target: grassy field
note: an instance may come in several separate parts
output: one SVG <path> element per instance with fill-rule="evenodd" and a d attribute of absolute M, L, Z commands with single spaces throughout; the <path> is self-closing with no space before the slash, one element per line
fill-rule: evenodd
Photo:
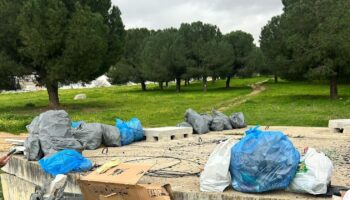
<path fill-rule="evenodd" d="M 345 118 L 350 118 L 350 85 L 339 85 L 339 92 L 340 98 L 337 100 L 330 100 L 329 95 L 329 87 L 327 84 L 315 83 L 300 83 L 284 82 L 276 84 L 269 82 L 271 83 L 265 84 L 266 90 L 243 104 L 227 109 L 226 114 L 235 111 L 243 111 L 249 124 L 272 125 L 310 126 L 328 126 L 328 119 Z"/>
<path fill-rule="evenodd" d="M 224 81 L 218 81 L 213 85 L 209 82 L 209 88 L 207 93 L 203 93 L 199 82 L 182 88 L 182 92 L 177 94 L 173 86 L 161 91 L 155 86 L 148 86 L 151 88 L 146 92 L 141 92 L 139 86 L 118 86 L 107 88 L 85 89 L 61 90 L 59 92 L 62 105 L 62 109 L 66 110 L 70 115 L 73 120 L 83 120 L 89 122 L 99 122 L 113 125 L 117 117 L 127 120 L 133 117 L 138 117 L 142 122 L 144 126 L 153 127 L 171 125 L 175 125 L 183 120 L 184 111 L 188 108 L 192 108 L 200 112 L 209 111 L 224 101 L 227 101 L 236 97 L 250 93 L 251 89 L 247 85 L 267 79 L 263 77 L 258 78 L 242 79 L 232 79 L 232 87 L 229 91 L 224 88 Z M 0 94 L 0 131 L 16 133 L 25 131 L 25 126 L 30 123 L 33 117 L 48 109 L 47 105 L 48 101 L 46 91 L 12 94 Z M 73 98 L 78 93 L 84 93 L 88 96 L 86 100 L 78 101 L 74 101 Z"/>
<path fill-rule="evenodd" d="M 224 89 L 224 81 L 217 81 L 213 86 L 210 82 L 207 94 L 202 92 L 200 83 L 195 83 L 183 88 L 182 92 L 177 95 L 173 86 L 161 91 L 155 86 L 151 86 L 147 92 L 141 92 L 138 86 L 118 86 L 107 88 L 60 90 L 60 95 L 62 106 L 70 115 L 73 120 L 83 120 L 89 122 L 100 122 L 113 125 L 117 117 L 127 120 L 133 117 L 138 117 L 142 122 L 144 126 L 150 127 L 175 125 L 183 120 L 183 114 L 187 108 L 192 108 L 200 112 L 210 111 L 213 107 L 217 108 L 225 104 L 224 113 L 229 114 L 236 111 L 243 111 L 249 124 L 274 125 L 327 126 L 327 121 L 332 118 L 350 118 L 350 85 L 339 85 L 340 100 L 331 101 L 328 96 L 328 84 L 282 82 L 277 84 L 270 82 L 265 84 L 266 90 L 258 95 L 249 98 L 245 103 L 238 105 L 234 104 L 236 98 L 250 93 L 252 89 L 246 85 L 268 79 L 264 77 L 244 79 L 232 79 L 232 89 L 228 90 Z M 16 133 L 25 132 L 25 126 L 30 123 L 33 117 L 48 109 L 46 91 L 15 94 L 0 94 L 0 131 Z M 73 97 L 80 93 L 87 93 L 88 99 L 74 102 Z"/>

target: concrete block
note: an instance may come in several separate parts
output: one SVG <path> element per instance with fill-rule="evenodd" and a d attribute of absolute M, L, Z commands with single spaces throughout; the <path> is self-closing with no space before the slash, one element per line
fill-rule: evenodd
<path fill-rule="evenodd" d="M 168 141 L 180 139 L 188 138 L 192 137 L 193 131 L 194 130 L 190 127 L 162 127 L 158 128 L 146 128 L 144 129 L 146 138 L 146 141 L 151 142 L 164 141 Z"/>
<path fill-rule="evenodd" d="M 350 119 L 338 119 L 336 120 L 329 120 L 329 124 L 328 126 L 330 129 L 332 134 L 333 133 L 343 133 L 347 134 L 350 133 Z"/>

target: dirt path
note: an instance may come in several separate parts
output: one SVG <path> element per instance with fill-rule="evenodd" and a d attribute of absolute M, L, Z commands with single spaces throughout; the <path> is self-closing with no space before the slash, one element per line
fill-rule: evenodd
<path fill-rule="evenodd" d="M 220 104 L 215 108 L 220 111 L 224 111 L 229 108 L 232 107 L 234 107 L 244 103 L 248 100 L 262 92 L 266 90 L 266 87 L 262 84 L 264 84 L 269 81 L 268 80 L 264 80 L 264 81 L 259 82 L 249 86 L 254 90 L 252 92 L 248 94 L 243 96 L 237 97 L 228 101 L 226 101 Z"/>

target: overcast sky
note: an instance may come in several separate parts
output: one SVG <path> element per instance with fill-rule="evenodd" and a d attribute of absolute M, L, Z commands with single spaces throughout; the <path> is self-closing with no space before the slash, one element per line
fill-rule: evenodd
<path fill-rule="evenodd" d="M 182 22 L 188 22 L 201 21 L 217 25 L 224 34 L 236 30 L 242 30 L 250 33 L 254 36 L 256 44 L 258 42 L 261 29 L 268 21 L 271 17 L 282 13 L 282 5 L 281 0 L 112 0 L 113 4 L 118 6 L 122 13 L 123 21 L 127 29 L 139 27 L 146 27 L 150 29 L 160 29 L 172 27 L 178 28 Z"/>

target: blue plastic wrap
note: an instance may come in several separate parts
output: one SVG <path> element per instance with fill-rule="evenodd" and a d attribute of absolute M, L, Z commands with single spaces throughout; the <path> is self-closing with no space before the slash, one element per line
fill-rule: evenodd
<path fill-rule="evenodd" d="M 118 119 L 116 120 L 117 128 L 119 129 L 121 137 L 121 142 L 122 146 L 128 145 L 136 141 L 140 141 L 144 139 L 144 133 L 140 120 L 136 118 L 133 118 L 129 121 L 125 122 L 120 119 Z"/>
<path fill-rule="evenodd" d="M 231 149 L 231 153 L 230 172 L 233 180 L 232 185 L 235 190 L 243 192 L 256 193 L 264 192 L 272 190 L 286 189 L 292 180 L 296 173 L 300 157 L 299 153 L 288 138 L 282 132 L 276 131 L 261 131 L 256 127 L 247 131 L 245 137 Z"/>
<path fill-rule="evenodd" d="M 39 163 L 41 167 L 45 172 L 54 176 L 58 175 L 59 174 L 67 174 L 71 172 L 78 172 L 87 171 L 91 169 L 92 167 L 92 162 L 81 155 L 81 154 L 74 150 L 62 150 L 50 156 L 42 158 L 39 162 Z"/>

